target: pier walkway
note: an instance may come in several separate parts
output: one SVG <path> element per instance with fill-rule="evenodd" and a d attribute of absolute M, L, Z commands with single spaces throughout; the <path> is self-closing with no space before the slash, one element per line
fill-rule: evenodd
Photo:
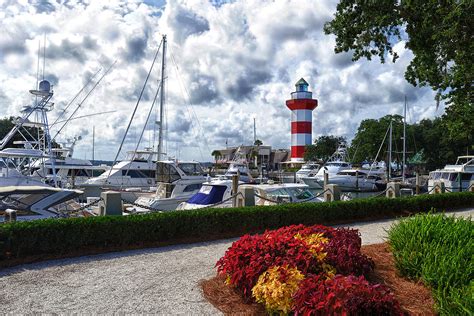
<path fill-rule="evenodd" d="M 0 314 L 41 313 L 78 313 L 82 314 L 143 313 L 174 315 L 214 315 L 220 313 L 202 297 L 198 284 L 199 280 L 209 278 L 215 275 L 214 265 L 235 239 L 218 241 L 121 252 L 49 261 L 0 270 Z M 387 230 L 395 220 L 375 221 L 344 226 L 360 229 L 363 244 L 383 243 Z M 474 207 L 455 212 L 456 216 L 474 216 Z"/>

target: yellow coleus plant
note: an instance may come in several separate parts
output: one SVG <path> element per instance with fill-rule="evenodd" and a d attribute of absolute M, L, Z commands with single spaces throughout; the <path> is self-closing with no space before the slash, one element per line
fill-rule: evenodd
<path fill-rule="evenodd" d="M 307 236 L 301 236 L 299 233 L 294 236 L 295 239 L 304 240 L 309 247 L 309 251 L 319 260 L 317 261 L 323 261 L 327 254 L 324 250 L 324 244 L 327 244 L 329 241 L 329 239 L 325 237 L 323 233 L 312 234 Z"/>
<path fill-rule="evenodd" d="M 288 314 L 291 310 L 293 302 L 292 298 L 293 294 L 298 290 L 299 283 L 306 277 L 297 269 L 286 266 L 275 266 L 270 268 L 260 276 L 256 284 L 252 289 L 252 294 L 256 301 L 265 305 L 265 307 L 270 313 Z"/>

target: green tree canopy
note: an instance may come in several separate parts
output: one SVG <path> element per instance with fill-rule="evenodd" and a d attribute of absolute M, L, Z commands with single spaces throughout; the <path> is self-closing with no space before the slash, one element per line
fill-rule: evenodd
<path fill-rule="evenodd" d="M 349 0 L 340 0 L 333 20 L 324 25 L 325 34 L 334 34 L 336 38 L 335 53 L 352 51 L 354 61 L 364 57 L 369 60 L 374 56 L 378 56 L 383 64 L 390 54 L 394 63 L 398 56 L 393 48 L 396 43 L 404 41 L 405 47 L 413 52 L 414 57 L 406 69 L 405 78 L 415 86 L 429 86 L 437 92 L 436 100 L 446 99 L 448 107 L 440 120 L 436 119 L 430 123 L 425 122 L 419 126 L 435 125 L 434 130 L 430 129 L 425 132 L 418 131 L 419 135 L 426 134 L 427 139 L 431 139 L 435 134 L 442 133 L 438 139 L 442 143 L 440 148 L 432 148 L 440 154 L 437 158 L 425 149 L 430 166 L 438 165 L 441 159 L 450 160 L 457 154 L 465 154 L 474 150 L 474 97 L 473 93 L 474 77 L 474 2 L 470 0 L 455 0 L 439 1 L 435 0 L 415 1 L 382 0 L 376 1 Z"/>
<path fill-rule="evenodd" d="M 261 140 L 257 139 L 256 139 L 254 143 L 255 146 L 259 146 L 263 145 L 263 142 Z"/>
<path fill-rule="evenodd" d="M 346 142 L 345 138 L 343 137 L 328 135 L 330 136 L 320 136 L 315 140 L 314 145 L 310 145 L 306 146 L 304 156 L 304 160 L 308 161 L 327 160 L 336 150 L 338 146 L 341 142 Z"/>
<path fill-rule="evenodd" d="M 407 124 L 406 140 L 407 156 L 407 161 L 417 155 L 422 155 L 427 170 L 431 170 L 442 167 L 449 163 L 454 163 L 458 156 L 466 154 L 466 143 L 464 138 L 455 139 L 451 138 L 445 127 L 445 118 L 424 119 L 417 123 L 413 124 Z M 366 119 L 361 122 L 349 149 L 349 155 L 353 162 L 359 163 L 365 160 L 374 160 L 380 147 L 381 147 L 380 153 L 377 159 L 388 161 L 388 134 L 383 145 L 382 142 L 392 119 L 392 161 L 397 161 L 401 162 L 403 146 L 403 118 L 398 115 L 388 115 L 378 119 Z"/>
<path fill-rule="evenodd" d="M 439 1 L 435 0 L 415 1 L 381 0 L 376 1 L 350 0 L 340 0 L 334 19 L 326 24 L 324 28 L 326 34 L 334 34 L 336 38 L 335 53 L 352 51 L 354 61 L 364 57 L 370 60 L 372 56 L 378 56 L 383 64 L 388 54 L 395 61 L 398 57 L 392 48 L 398 41 L 405 40 L 405 46 L 413 52 L 414 57 L 407 68 L 405 76 L 410 83 L 421 86 L 428 85 L 438 92 L 440 96 L 457 105 L 470 104 L 472 110 L 472 87 L 474 80 L 474 70 L 473 66 L 474 56 L 474 5 L 472 0 L 455 0 Z"/>

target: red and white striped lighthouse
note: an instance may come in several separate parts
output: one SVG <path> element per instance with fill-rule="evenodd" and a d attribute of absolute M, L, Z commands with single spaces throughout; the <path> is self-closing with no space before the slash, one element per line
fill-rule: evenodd
<path fill-rule="evenodd" d="M 286 101 L 287 107 L 292 111 L 291 120 L 291 161 L 298 162 L 303 162 L 304 160 L 303 156 L 306 145 L 310 145 L 312 142 L 312 112 L 317 106 L 318 102 L 316 99 L 312 99 L 312 92 L 308 91 L 308 84 L 302 77 L 296 84 L 296 91 L 291 93 L 291 99 Z"/>

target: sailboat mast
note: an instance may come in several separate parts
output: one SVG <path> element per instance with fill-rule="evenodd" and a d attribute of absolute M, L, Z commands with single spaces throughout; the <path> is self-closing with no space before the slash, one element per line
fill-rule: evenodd
<path fill-rule="evenodd" d="M 92 142 L 92 162 L 94 162 L 95 158 L 95 124 L 93 127 Z"/>
<path fill-rule="evenodd" d="M 402 174 L 402 178 L 403 184 L 405 181 L 405 174 L 406 156 L 406 118 L 407 100 L 405 95 L 404 109 L 404 113 L 403 136 L 403 151 Z"/>
<path fill-rule="evenodd" d="M 160 99 L 160 116 L 159 125 L 158 148 L 158 153 L 157 160 L 161 160 L 163 153 L 163 116 L 164 112 L 163 108 L 164 104 L 164 95 L 165 83 L 164 85 L 165 79 L 165 66 L 166 44 L 167 42 L 166 35 L 163 35 L 163 43 L 161 72 L 161 76 Z"/>
<path fill-rule="evenodd" d="M 391 170 L 392 152 L 392 136 L 393 126 L 393 122 L 391 119 L 390 123 L 390 127 L 389 142 L 389 151 L 388 168 L 388 180 L 390 180 L 391 174 Z"/>

